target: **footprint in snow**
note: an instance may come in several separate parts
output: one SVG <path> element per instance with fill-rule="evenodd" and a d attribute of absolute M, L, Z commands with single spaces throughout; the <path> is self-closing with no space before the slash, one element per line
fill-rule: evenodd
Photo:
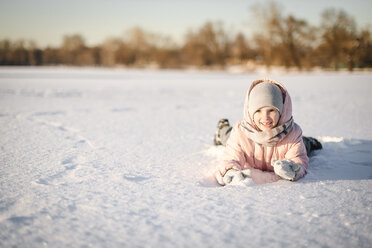
<path fill-rule="evenodd" d="M 28 226 L 31 225 L 34 219 L 34 217 L 28 216 L 14 216 L 7 219 L 7 220 L 15 224 L 19 224 Z"/>
<path fill-rule="evenodd" d="M 145 181 L 151 178 L 147 177 L 140 176 L 128 175 L 124 175 L 123 178 L 129 181 L 136 182 L 140 182 Z"/>
<path fill-rule="evenodd" d="M 68 164 L 73 162 L 74 158 L 75 157 L 70 157 L 68 158 L 67 158 L 61 161 L 62 166 L 63 165 Z"/>
<path fill-rule="evenodd" d="M 61 161 L 61 165 L 63 165 L 66 171 L 75 169 L 77 168 L 79 164 L 81 164 L 85 162 L 85 158 L 80 156 L 71 156 L 66 158 Z"/>
<path fill-rule="evenodd" d="M 49 185 L 49 182 L 47 180 L 43 179 L 39 179 L 35 181 L 36 184 L 43 185 Z"/>
<path fill-rule="evenodd" d="M 66 115 L 66 112 L 62 111 L 51 111 L 49 112 L 37 112 L 32 115 L 33 116 L 51 116 L 62 115 Z"/>
<path fill-rule="evenodd" d="M 74 170 L 78 169 L 80 164 L 85 162 L 85 158 L 84 157 L 76 156 L 71 156 L 61 160 L 60 164 L 63 166 L 60 171 L 57 172 L 51 175 L 47 176 L 43 178 L 39 178 L 38 180 L 34 181 L 34 184 L 38 185 L 43 186 L 55 185 L 55 180 L 58 180 L 66 176 L 71 175 L 71 173 L 74 173 Z"/>

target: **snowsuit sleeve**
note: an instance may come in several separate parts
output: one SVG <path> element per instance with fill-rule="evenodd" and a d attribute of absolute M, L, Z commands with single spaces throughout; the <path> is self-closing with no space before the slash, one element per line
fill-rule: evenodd
<path fill-rule="evenodd" d="M 223 155 L 222 159 L 217 168 L 217 173 L 220 173 L 222 177 L 223 176 L 224 176 L 227 171 L 231 169 L 241 170 L 246 162 L 245 155 L 244 157 L 244 152 L 242 149 L 238 132 L 239 125 L 237 122 L 233 127 L 229 138 L 227 142 L 225 151 Z"/>
<path fill-rule="evenodd" d="M 303 142 L 302 136 L 302 132 L 301 128 L 297 125 L 296 126 L 295 124 L 294 129 L 296 129 L 291 132 L 295 135 L 290 135 L 288 141 L 288 149 L 285 155 L 285 159 L 288 160 L 292 161 L 301 166 L 303 168 L 302 172 L 297 174 L 294 180 L 296 181 L 297 180 L 303 177 L 306 173 L 306 172 L 308 165 L 309 159 L 307 155 L 306 148 Z"/>

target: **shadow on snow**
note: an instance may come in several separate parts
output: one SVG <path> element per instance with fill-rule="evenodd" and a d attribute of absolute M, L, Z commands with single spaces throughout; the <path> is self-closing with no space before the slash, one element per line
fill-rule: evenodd
<path fill-rule="evenodd" d="M 308 173 L 302 181 L 313 181 L 336 180 L 365 180 L 372 179 L 372 141 L 368 140 L 348 139 L 324 137 L 319 139 L 323 145 L 323 149 L 315 152 L 310 158 Z"/>

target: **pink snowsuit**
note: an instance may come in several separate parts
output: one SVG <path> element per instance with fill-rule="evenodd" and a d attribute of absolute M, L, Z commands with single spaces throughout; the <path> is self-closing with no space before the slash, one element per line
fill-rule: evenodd
<path fill-rule="evenodd" d="M 274 173 L 274 169 L 271 165 L 272 159 L 279 160 L 291 160 L 304 168 L 303 173 L 297 174 L 295 180 L 303 177 L 306 172 L 309 160 L 306 151 L 302 138 L 302 130 L 295 122 L 292 130 L 280 141 L 274 146 L 263 146 L 254 142 L 246 136 L 240 128 L 241 120 L 234 124 L 229 138 L 227 142 L 225 151 L 223 155 L 221 163 L 218 165 L 216 173 L 220 173 L 222 177 L 229 169 L 243 170 L 246 169 L 251 169 L 251 177 L 254 183 L 259 184 L 268 183 L 277 181 L 281 178 Z M 266 82 L 270 82 L 277 85 L 282 90 L 284 99 L 283 108 L 278 125 L 280 125 L 288 121 L 292 115 L 292 106 L 291 99 L 286 89 L 276 81 L 265 79 Z M 254 81 L 247 93 L 244 106 L 244 120 L 253 125 L 253 120 L 250 116 L 248 110 L 248 97 L 250 92 L 257 84 L 262 83 L 264 79 Z"/>

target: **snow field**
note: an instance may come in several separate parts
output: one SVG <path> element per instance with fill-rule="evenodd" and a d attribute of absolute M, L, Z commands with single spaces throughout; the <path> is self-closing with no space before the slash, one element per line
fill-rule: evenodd
<path fill-rule="evenodd" d="M 372 78 L 370 74 L 343 74 L 331 73 L 275 75 L 236 75 L 218 72 L 200 72 L 57 68 L 10 68 L 2 67 L 0 74 L 0 247 L 248 247 L 295 247 L 299 246 L 318 247 L 369 247 L 371 243 L 372 143 L 372 117 L 371 108 Z M 211 146 L 217 120 L 228 117 L 233 122 L 241 119 L 245 93 L 252 81 L 265 76 L 280 81 L 286 86 L 292 96 L 295 121 L 302 127 L 305 135 L 317 137 L 322 141 L 324 149 L 315 153 L 310 159 L 309 172 L 305 178 L 295 183 L 283 181 L 266 185 L 254 185 L 248 181 L 241 185 L 218 187 L 208 176 L 224 148 Z"/>

